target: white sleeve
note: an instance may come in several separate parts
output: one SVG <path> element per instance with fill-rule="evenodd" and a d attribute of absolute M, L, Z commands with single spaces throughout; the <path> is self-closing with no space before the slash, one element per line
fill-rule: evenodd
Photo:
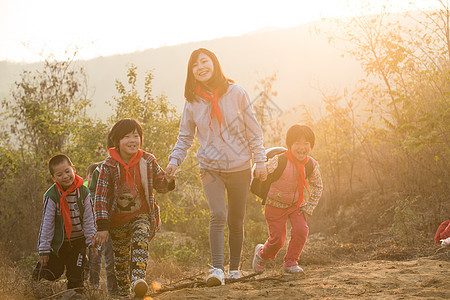
<path fill-rule="evenodd" d="M 38 250 L 40 255 L 49 255 L 51 251 L 51 243 L 53 239 L 55 230 L 56 205 L 56 203 L 48 197 L 44 195 L 43 204 L 43 214 L 40 229 L 38 243 Z"/>
<path fill-rule="evenodd" d="M 179 133 L 176 144 L 171 153 L 169 157 L 169 163 L 174 164 L 178 166 L 183 162 L 187 154 L 187 152 L 192 145 L 195 134 L 196 129 L 196 125 L 193 118 L 193 113 L 190 107 L 190 103 L 186 101 L 179 128 Z"/>
<path fill-rule="evenodd" d="M 93 210 L 93 206 L 91 200 L 90 194 L 88 194 L 86 198 L 83 201 L 84 208 L 83 221 L 83 229 L 84 235 L 86 239 L 86 245 L 89 246 L 93 243 L 92 242 L 93 238 L 96 233 L 96 229 Z"/>

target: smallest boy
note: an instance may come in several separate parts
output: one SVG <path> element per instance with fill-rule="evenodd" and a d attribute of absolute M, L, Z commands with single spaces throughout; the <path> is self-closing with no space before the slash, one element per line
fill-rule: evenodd
<path fill-rule="evenodd" d="M 36 281 L 42 278 L 52 281 L 57 279 L 66 271 L 67 289 L 77 289 L 77 293 L 82 293 L 84 264 L 86 263 L 86 245 L 95 256 L 97 251 L 92 242 L 96 231 L 89 189 L 83 185 L 83 179 L 75 173 L 75 168 L 68 156 L 60 154 L 52 157 L 49 162 L 49 170 L 55 183 L 45 192 L 43 202 L 43 212 L 38 241 L 39 261 L 33 272 L 33 277 Z"/>

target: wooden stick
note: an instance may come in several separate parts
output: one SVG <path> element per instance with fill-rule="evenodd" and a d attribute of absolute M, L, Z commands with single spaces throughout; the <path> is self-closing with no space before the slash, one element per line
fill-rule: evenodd
<path fill-rule="evenodd" d="M 206 287 L 206 281 L 192 281 L 190 282 L 184 283 L 173 286 L 164 287 L 159 290 L 155 291 L 149 296 L 153 296 L 161 294 L 165 292 L 179 290 L 187 288 L 191 288 Z M 290 280 L 287 278 L 272 276 L 268 277 L 264 277 L 255 279 L 254 277 L 259 275 L 262 273 L 251 273 L 251 274 L 235 279 L 225 279 L 226 283 L 230 284 L 238 282 L 245 282 L 250 280 L 257 281 L 264 281 L 273 280 L 277 281 L 286 282 Z M 179 281 L 185 280 L 196 276 L 190 276 L 192 277 L 185 278 Z M 297 277 L 292 277 L 295 278 Z"/>

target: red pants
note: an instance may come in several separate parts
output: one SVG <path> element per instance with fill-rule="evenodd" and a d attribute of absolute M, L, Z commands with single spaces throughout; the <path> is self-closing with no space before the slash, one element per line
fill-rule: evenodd
<path fill-rule="evenodd" d="M 435 238 L 435 242 L 440 244 L 440 240 L 443 239 L 450 237 L 450 219 L 448 220 L 447 220 L 442 223 L 441 223 L 436 232 Z"/>
<path fill-rule="evenodd" d="M 286 209 L 278 208 L 267 205 L 265 207 L 265 217 L 268 227 L 269 237 L 260 253 L 261 258 L 266 259 L 273 259 L 284 245 L 286 238 L 286 231 L 287 220 L 289 219 L 291 226 L 291 238 L 289 242 L 286 254 L 284 258 L 284 267 L 288 267 L 297 264 L 299 258 L 307 239 L 309 229 L 303 212 L 295 206 Z"/>

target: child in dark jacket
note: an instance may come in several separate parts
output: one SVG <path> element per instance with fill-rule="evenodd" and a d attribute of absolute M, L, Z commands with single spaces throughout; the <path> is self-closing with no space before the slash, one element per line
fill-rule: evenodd
<path fill-rule="evenodd" d="M 135 298 L 143 298 L 147 292 L 148 286 L 145 280 L 148 258 L 148 248 L 150 242 L 160 227 L 160 217 L 159 208 L 154 198 L 153 188 L 160 193 L 164 193 L 174 189 L 175 183 L 172 178 L 166 179 L 165 172 L 158 164 L 154 156 L 140 149 L 143 141 L 143 132 L 140 123 L 133 119 L 122 119 L 114 125 L 109 134 L 109 138 L 115 146 L 109 149 L 110 156 L 101 163 L 97 184 L 94 207 L 98 231 L 95 239 L 102 247 L 110 236 L 113 244 L 115 267 L 119 295 L 127 297 L 132 291 Z"/>
<path fill-rule="evenodd" d="M 75 169 L 69 157 L 65 155 L 56 155 L 49 160 L 49 170 L 55 183 L 45 192 L 43 215 L 39 235 L 38 247 L 39 253 L 39 261 L 33 272 L 33 278 L 37 280 L 42 278 L 53 281 L 59 278 L 66 269 L 67 289 L 75 289 L 78 293 L 82 293 L 84 264 L 86 263 L 86 245 L 94 257 L 98 253 L 93 243 L 93 238 L 95 234 L 95 226 L 89 189 L 83 185 L 83 179 L 75 173 Z"/>
<path fill-rule="evenodd" d="M 114 257 L 111 239 L 108 239 L 98 250 L 98 254 L 96 257 L 89 255 L 89 282 L 92 289 L 99 289 L 102 255 L 104 253 L 105 262 L 106 278 L 108 294 L 111 295 L 115 295 L 117 292 L 117 282 L 115 274 L 114 263 Z M 99 171 L 101 163 L 93 163 L 88 167 L 86 176 L 87 184 L 89 188 L 92 202 L 94 201 Z"/>
<path fill-rule="evenodd" d="M 307 219 L 313 212 L 322 194 L 323 186 L 318 163 L 308 155 L 314 146 L 315 138 L 313 131 L 308 126 L 295 124 L 287 131 L 286 140 L 288 150 L 282 154 L 275 156 L 266 163 L 268 175 L 267 180 L 261 183 L 265 202 L 265 217 L 268 227 L 269 237 L 265 243 L 256 245 L 252 267 L 255 272 L 264 272 L 266 260 L 274 258 L 285 243 L 286 237 L 286 225 L 288 219 L 291 224 L 291 237 L 284 260 L 284 274 L 292 274 L 304 271 L 297 263 L 307 239 L 308 231 Z M 312 174 L 307 174 L 305 167 L 309 164 L 312 168 Z M 309 192 L 309 198 L 304 197 L 304 188 Z"/>

